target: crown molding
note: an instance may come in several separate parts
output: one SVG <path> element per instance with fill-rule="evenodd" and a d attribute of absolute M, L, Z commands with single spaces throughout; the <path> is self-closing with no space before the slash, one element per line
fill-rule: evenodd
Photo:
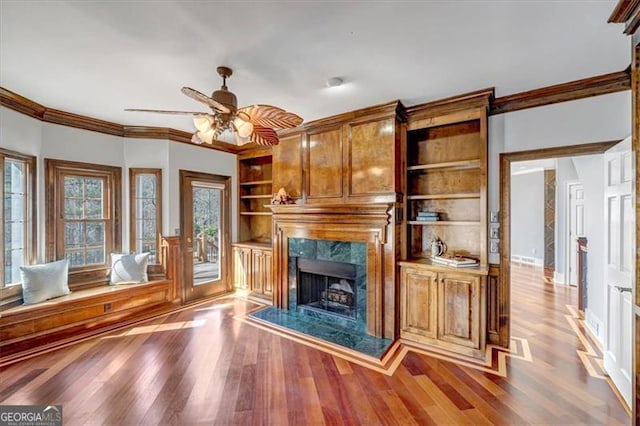
<path fill-rule="evenodd" d="M 406 109 L 406 113 L 410 121 L 420 120 L 427 117 L 452 113 L 464 110 L 483 108 L 488 109 L 494 97 L 495 88 L 492 87 L 433 101 L 412 106 Z"/>
<path fill-rule="evenodd" d="M 188 132 L 166 127 L 130 126 L 98 119 L 87 116 L 49 108 L 0 86 L 0 105 L 44 122 L 82 129 L 115 136 L 131 138 L 139 138 L 165 140 L 182 143 L 187 143 L 193 146 L 235 154 L 247 150 L 236 146 L 219 141 L 215 141 L 211 144 L 194 144 L 191 140 L 192 135 Z"/>
<path fill-rule="evenodd" d="M 573 81 L 496 98 L 491 105 L 490 115 L 494 115 L 563 102 L 577 100 L 589 97 L 610 94 L 631 89 L 631 80 L 630 67 L 622 71 L 615 72 Z"/>
<path fill-rule="evenodd" d="M 624 33 L 630 35 L 634 33 L 640 25 L 640 0 L 620 0 L 613 11 L 608 20 L 609 23 L 624 23 L 625 25 Z"/>

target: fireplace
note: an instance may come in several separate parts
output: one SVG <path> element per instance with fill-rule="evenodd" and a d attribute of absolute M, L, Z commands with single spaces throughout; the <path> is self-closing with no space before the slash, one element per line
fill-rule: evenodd
<path fill-rule="evenodd" d="M 348 263 L 329 261 L 297 258 L 297 305 L 299 310 L 310 309 L 356 320 L 357 307 L 356 265 Z"/>
<path fill-rule="evenodd" d="M 353 330 L 384 338 L 395 338 L 396 312 L 395 258 L 398 252 L 391 237 L 388 241 L 387 237 L 397 231 L 393 203 L 352 203 L 344 204 L 270 205 L 273 212 L 273 247 L 274 289 L 273 303 L 276 308 L 298 312 L 318 318 L 324 317 L 335 323 L 344 325 Z M 331 290 L 331 284 L 336 284 L 326 272 L 319 274 L 329 276 L 328 287 L 316 291 L 315 302 L 323 302 L 322 292 L 325 291 L 324 299 L 335 303 L 335 299 L 349 303 L 348 291 L 341 279 L 351 285 L 353 293 L 355 317 L 299 304 L 298 261 L 302 260 L 327 261 L 354 264 L 356 271 L 355 279 L 333 276 L 340 285 Z M 351 313 L 351 308 L 339 307 L 341 313 Z"/>

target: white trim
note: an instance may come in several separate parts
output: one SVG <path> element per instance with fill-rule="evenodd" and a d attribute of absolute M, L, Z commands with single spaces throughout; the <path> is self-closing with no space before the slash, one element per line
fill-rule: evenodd
<path fill-rule="evenodd" d="M 587 327 L 600 343 L 604 348 L 605 334 L 606 328 L 603 323 L 589 308 L 585 308 L 585 322 Z"/>

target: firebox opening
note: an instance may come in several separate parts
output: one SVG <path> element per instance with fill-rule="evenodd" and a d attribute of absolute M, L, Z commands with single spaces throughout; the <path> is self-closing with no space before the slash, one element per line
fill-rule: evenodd
<path fill-rule="evenodd" d="M 356 319 L 356 312 L 357 291 L 355 282 L 356 276 L 356 265 L 347 263 L 299 258 L 297 259 L 298 306 L 329 313 L 335 314 L 352 319 Z"/>

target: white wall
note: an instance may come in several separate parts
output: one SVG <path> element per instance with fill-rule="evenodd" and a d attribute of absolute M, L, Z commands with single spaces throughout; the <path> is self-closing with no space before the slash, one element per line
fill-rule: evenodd
<path fill-rule="evenodd" d="M 544 255 L 544 170 L 540 169 L 535 171 L 522 174 L 511 174 L 511 216 L 518 218 L 512 222 L 511 231 L 511 256 L 521 256 L 535 259 L 536 264 L 543 265 Z"/>
<path fill-rule="evenodd" d="M 232 198 L 233 238 L 236 238 L 236 217 L 237 213 L 236 190 L 236 159 L 235 155 L 189 145 L 162 140 L 125 138 L 42 122 L 4 107 L 0 107 L 0 147 L 26 154 L 35 155 L 37 159 L 38 261 L 44 261 L 45 247 L 44 208 L 45 204 L 44 181 L 44 158 L 50 158 L 109 165 L 122 167 L 123 187 L 123 205 L 125 212 L 123 216 L 123 251 L 129 251 L 128 167 L 163 168 L 163 235 L 174 235 L 174 230 L 179 227 L 179 169 L 191 170 L 232 177 Z"/>
<path fill-rule="evenodd" d="M 515 152 L 543 148 L 574 145 L 611 140 L 622 140 L 631 133 L 631 91 L 617 93 L 529 109 L 489 117 L 489 157 L 488 190 L 489 210 L 499 211 L 499 154 L 503 152 Z M 492 263 L 499 263 L 499 254 L 491 253 L 488 259 Z"/>
<path fill-rule="evenodd" d="M 601 321 L 605 320 L 606 308 L 605 304 L 606 298 L 606 287 L 604 278 L 605 264 L 605 243 L 604 238 L 605 230 L 604 213 L 605 209 L 604 202 L 604 155 L 591 155 L 589 156 L 574 157 L 573 161 L 580 180 L 583 185 L 585 197 L 585 231 L 588 243 L 587 262 L 587 308 L 590 319 L 594 317 Z"/>
<path fill-rule="evenodd" d="M 489 210 L 499 210 L 499 153 L 504 152 L 514 152 L 553 147 L 568 146 L 597 142 L 623 139 L 631 134 L 631 91 L 626 91 L 612 94 L 519 111 L 490 117 L 489 122 L 489 181 L 488 190 Z M 604 321 L 604 307 L 597 304 L 603 300 L 603 296 L 594 294 L 589 303 L 589 313 L 593 324 Z M 588 263 L 591 270 L 588 277 L 591 292 L 598 293 L 598 272 L 593 263 L 597 263 L 596 253 L 589 253 Z M 602 173 L 596 169 L 592 172 L 581 163 L 583 178 L 602 179 Z M 490 262 L 499 264 L 499 255 L 492 253 L 489 257 Z M 594 162 L 593 167 L 598 167 Z"/>
<path fill-rule="evenodd" d="M 169 206 L 169 220 L 165 222 L 165 227 L 169 226 L 168 230 L 170 234 L 174 233 L 175 229 L 180 228 L 180 222 L 179 201 L 180 197 L 179 178 L 179 170 L 187 170 L 227 176 L 231 176 L 232 180 L 231 187 L 232 213 L 232 242 L 237 240 L 237 182 L 236 173 L 237 165 L 236 156 L 232 154 L 201 148 L 191 145 L 179 143 L 170 143 L 169 148 L 168 199 L 172 201 Z"/>

